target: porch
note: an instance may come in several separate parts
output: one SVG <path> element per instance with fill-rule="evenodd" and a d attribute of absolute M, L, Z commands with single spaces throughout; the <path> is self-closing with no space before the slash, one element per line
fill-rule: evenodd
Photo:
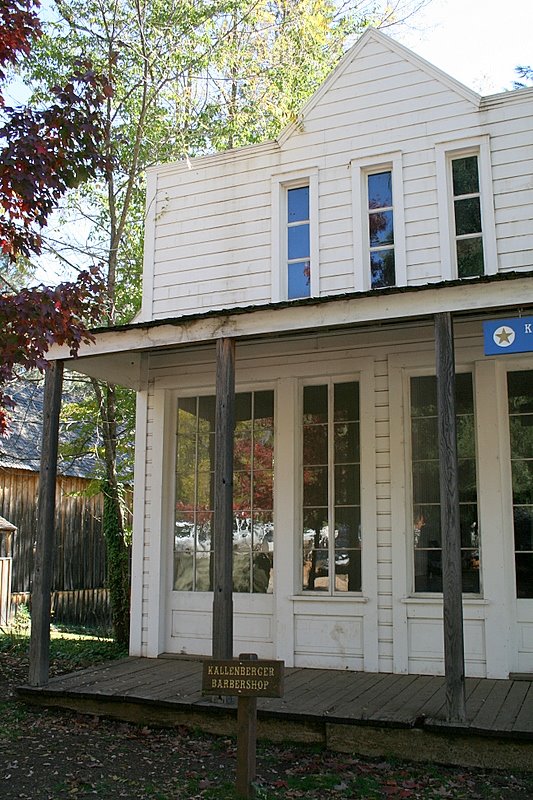
<path fill-rule="evenodd" d="M 513 769 L 533 770 L 533 679 L 502 680 L 466 678 L 466 723 L 452 724 L 445 722 L 445 677 L 291 668 L 285 670 L 285 686 L 283 698 L 258 698 L 258 731 L 260 737 L 273 740 L 317 743 L 334 750 L 370 756 L 393 756 L 412 760 Z M 164 656 L 156 659 L 131 657 L 53 679 L 44 687 L 22 686 L 17 692 L 23 701 L 42 706 L 66 708 L 85 713 L 113 717 L 147 725 L 182 725 L 224 735 L 236 732 L 236 702 L 201 696 L 201 661 L 178 656 Z"/>

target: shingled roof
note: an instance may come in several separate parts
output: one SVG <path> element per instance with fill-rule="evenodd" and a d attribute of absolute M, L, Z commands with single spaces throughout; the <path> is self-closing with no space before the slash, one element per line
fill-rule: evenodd
<path fill-rule="evenodd" d="M 10 414 L 10 425 L 7 437 L 0 437 L 0 467 L 39 472 L 40 466 L 44 388 L 42 381 L 19 381 L 6 388 L 7 392 L 16 403 L 16 407 Z M 58 474 L 67 476 L 90 477 L 94 475 L 96 459 L 90 455 L 67 460 L 60 457 L 58 461 Z M 64 425 L 60 427 L 60 442 L 68 440 L 69 434 Z M 63 395 L 64 399 L 72 401 L 73 397 Z"/>

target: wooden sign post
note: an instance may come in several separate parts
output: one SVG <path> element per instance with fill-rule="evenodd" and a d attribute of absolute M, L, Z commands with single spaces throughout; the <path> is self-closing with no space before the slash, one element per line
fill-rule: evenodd
<path fill-rule="evenodd" d="M 238 795 L 243 798 L 252 798 L 254 793 L 252 784 L 256 775 L 257 702 L 257 697 L 281 697 L 283 692 L 284 662 L 259 660 L 256 654 L 241 654 L 238 659 L 224 660 L 206 660 L 203 665 L 203 673 L 202 690 L 203 694 L 230 696 L 238 696 L 237 725 L 237 772 L 236 787 Z"/>

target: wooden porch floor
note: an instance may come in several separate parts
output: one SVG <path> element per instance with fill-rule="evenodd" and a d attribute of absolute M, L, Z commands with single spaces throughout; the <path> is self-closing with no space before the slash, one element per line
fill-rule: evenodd
<path fill-rule="evenodd" d="M 458 763 L 466 763 L 533 768 L 533 680 L 467 679 L 467 722 L 462 726 L 445 722 L 445 683 L 442 677 L 345 672 L 329 670 L 289 668 L 285 670 L 285 685 L 283 698 L 258 698 L 259 734 L 266 738 L 321 742 L 334 749 L 373 755 L 393 754 L 413 758 L 420 757 L 421 734 L 425 733 L 423 750 L 431 740 L 436 749 L 432 759 Z M 154 659 L 132 657 L 52 679 L 46 687 L 19 687 L 19 698 L 34 704 L 56 706 L 148 724 L 183 724 L 218 733 L 230 733 L 235 727 L 236 702 L 201 695 L 201 661 L 168 656 Z M 483 741 L 487 747 L 487 756 L 483 755 Z M 503 753 L 501 764 L 495 751 Z"/>

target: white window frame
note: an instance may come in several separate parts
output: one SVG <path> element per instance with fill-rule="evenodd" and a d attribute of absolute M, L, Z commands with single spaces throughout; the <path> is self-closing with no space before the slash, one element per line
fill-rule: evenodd
<path fill-rule="evenodd" d="M 325 599 L 361 598 L 365 596 L 366 583 L 365 579 L 366 557 L 365 549 L 367 546 L 364 538 L 365 515 L 365 497 L 363 489 L 363 454 L 366 444 L 363 427 L 364 421 L 363 417 L 364 413 L 362 391 L 362 373 L 357 372 L 347 375 L 337 375 L 307 378 L 300 382 L 299 391 L 299 418 L 298 443 L 300 455 L 298 461 L 298 515 L 299 523 L 298 527 L 299 583 L 297 593 L 300 598 L 315 597 Z M 328 574 L 328 590 L 303 589 L 303 543 L 302 539 L 303 519 L 303 482 L 302 478 L 303 416 L 304 388 L 311 386 L 327 385 L 328 393 L 328 517 L 334 513 L 334 457 L 334 441 L 331 431 L 333 424 L 333 415 L 330 419 L 330 403 L 333 397 L 334 385 L 348 382 L 356 383 L 358 387 L 359 419 L 360 485 L 360 515 L 361 537 L 360 555 L 361 589 L 343 592 L 335 589 L 335 575 Z M 330 561 L 335 551 L 334 538 L 330 536 L 328 548 Z"/>
<path fill-rule="evenodd" d="M 407 281 L 405 235 L 405 226 L 402 153 L 398 152 L 383 154 L 369 155 L 351 160 L 352 180 L 353 227 L 354 255 L 354 271 L 355 287 L 357 291 L 367 291 L 371 290 L 370 247 L 368 213 L 368 175 L 390 170 L 392 174 L 392 188 L 395 272 L 395 286 L 405 286 Z"/>
<path fill-rule="evenodd" d="M 271 181 L 272 209 L 272 244 L 271 287 L 272 302 L 288 301 L 287 262 L 288 264 L 287 241 L 288 219 L 287 221 L 287 193 L 289 189 L 309 186 L 310 261 L 310 292 L 309 297 L 318 297 L 320 280 L 319 271 L 319 224 L 318 201 L 319 182 L 318 177 L 318 167 L 296 172 L 285 173 L 273 176 Z"/>
<path fill-rule="evenodd" d="M 413 518 L 413 459 L 411 433 L 412 418 L 411 413 L 411 379 L 415 377 L 436 377 L 434 368 L 424 366 L 403 368 L 404 419 L 405 443 L 406 491 L 405 498 L 407 540 L 408 546 L 406 555 L 408 560 L 407 567 L 407 598 L 431 600 L 436 599 L 442 600 L 442 592 L 424 592 L 415 590 L 415 550 Z M 475 439 L 475 457 L 477 492 L 477 501 L 478 521 L 481 517 L 479 446 L 477 422 L 476 389 L 476 369 L 475 364 L 465 363 L 456 366 L 456 373 L 471 374 L 473 391 L 473 408 Z M 483 579 L 483 531 L 481 528 L 479 548 L 480 553 L 479 592 L 462 592 L 463 601 L 469 599 L 479 600 L 484 598 Z"/>
<path fill-rule="evenodd" d="M 438 143 L 435 146 L 438 201 L 442 277 L 444 281 L 458 279 L 452 175 L 452 160 L 463 157 L 478 156 L 479 187 L 484 265 L 484 275 L 492 275 L 498 273 L 498 265 L 493 198 L 493 189 L 489 135 Z"/>

